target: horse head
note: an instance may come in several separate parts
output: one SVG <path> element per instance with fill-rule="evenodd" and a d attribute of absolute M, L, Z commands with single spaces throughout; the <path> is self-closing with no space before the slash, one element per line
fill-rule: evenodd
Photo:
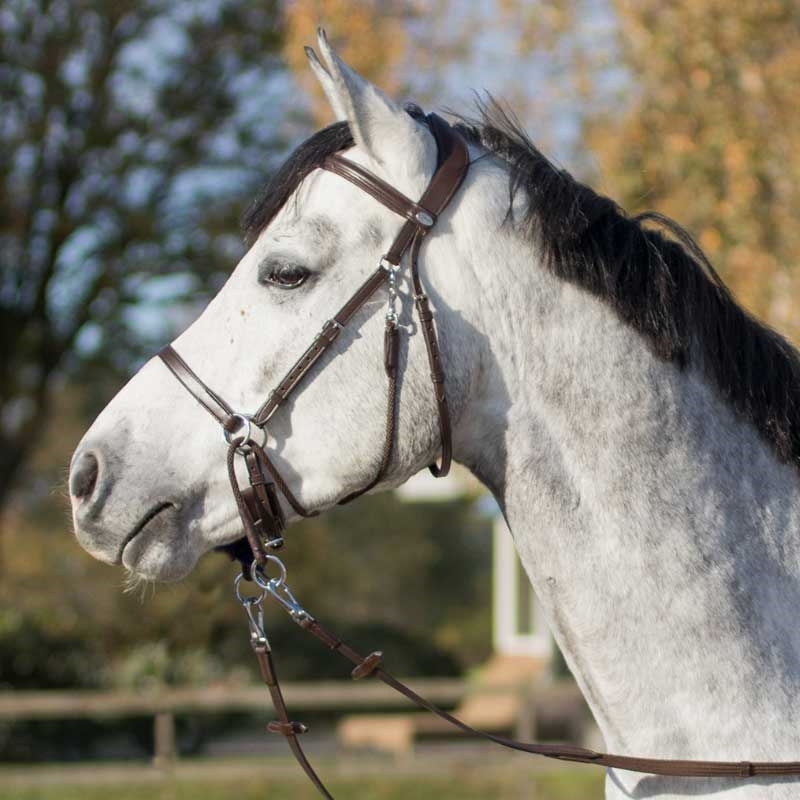
<path fill-rule="evenodd" d="M 235 409 L 253 411 L 303 351 L 314 333 L 376 268 L 402 226 L 404 219 L 355 185 L 320 167 L 325 158 L 339 151 L 411 199 L 420 198 L 437 167 L 437 144 L 423 117 L 398 105 L 340 60 L 321 31 L 319 41 L 322 61 L 309 49 L 309 61 L 339 121 L 311 137 L 295 151 L 251 208 L 246 220 L 252 244 L 216 297 L 174 344 L 183 359 Z M 185 576 L 203 553 L 241 537 L 239 514 L 231 496 L 221 431 L 157 357 L 145 364 L 99 415 L 76 449 L 71 468 L 70 489 L 76 538 L 90 554 L 148 579 L 173 580 Z M 386 413 L 383 334 L 387 289 L 383 286 L 359 310 L 351 323 L 266 426 L 265 448 L 291 494 L 305 509 L 324 510 L 368 485 L 380 462 Z M 457 240 L 458 217 L 464 213 L 458 197 L 445 211 L 424 246 L 418 263 L 435 308 L 447 363 L 451 413 L 457 430 L 479 364 L 466 343 L 470 268 Z M 397 486 L 436 457 L 441 441 L 424 342 L 411 315 L 412 289 L 406 273 L 398 271 L 398 325 L 405 335 L 399 353 L 400 392 L 393 456 L 377 488 Z M 289 522 L 298 515 L 283 496 L 281 511 Z"/>

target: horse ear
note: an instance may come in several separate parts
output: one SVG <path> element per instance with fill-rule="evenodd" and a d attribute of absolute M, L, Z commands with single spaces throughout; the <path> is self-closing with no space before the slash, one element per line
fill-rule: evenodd
<path fill-rule="evenodd" d="M 306 46 L 304 50 L 309 62 L 310 66 L 321 86 L 334 112 L 337 121 L 347 121 L 347 112 L 346 107 L 342 104 L 335 84 L 332 77 L 328 71 L 319 60 L 313 48 Z"/>
<path fill-rule="evenodd" d="M 329 43 L 324 30 L 318 29 L 318 44 L 324 66 L 311 48 L 305 48 L 310 65 L 321 85 L 338 119 L 349 123 L 354 140 L 377 163 L 382 166 L 395 178 L 424 176 L 426 181 L 434 171 L 436 160 L 436 145 L 430 132 L 375 86 L 357 73 L 340 59 Z"/>

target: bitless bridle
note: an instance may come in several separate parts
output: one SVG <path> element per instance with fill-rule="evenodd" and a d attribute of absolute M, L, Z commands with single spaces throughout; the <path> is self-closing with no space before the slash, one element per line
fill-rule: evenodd
<path fill-rule="evenodd" d="M 297 601 L 286 583 L 286 568 L 273 552 L 284 544 L 285 519 L 278 496 L 279 491 L 297 514 L 306 517 L 319 513 L 301 505 L 266 452 L 266 425 L 372 296 L 384 285 L 389 289 L 384 332 L 384 365 L 388 383 L 384 442 L 379 469 L 367 484 L 339 502 L 348 502 L 375 487 L 386 474 L 393 454 L 397 412 L 397 378 L 400 328 L 396 311 L 397 277 L 407 253 L 414 300 L 427 352 L 437 409 L 441 441 L 441 461 L 428 467 L 436 478 L 448 474 L 452 456 L 451 427 L 443 369 L 433 313 L 419 276 L 419 248 L 463 182 L 469 167 L 469 151 L 460 136 L 441 118 L 432 113 L 425 118 L 438 147 L 438 167 L 418 203 L 411 200 L 365 168 L 337 154 L 329 155 L 320 166 L 354 184 L 406 220 L 390 248 L 373 272 L 329 320 L 253 415 L 234 410 L 220 395 L 205 384 L 169 344 L 158 356 L 185 388 L 222 427 L 228 447 L 227 466 L 232 489 L 251 554 L 243 560 L 243 571 L 235 580 L 236 595 L 247 615 L 251 644 L 279 719 L 268 724 L 268 731 L 284 735 L 296 759 L 324 797 L 332 797 L 308 761 L 297 738 L 307 727 L 290 719 L 277 678 L 269 642 L 264 629 L 262 602 L 268 596 L 285 609 L 296 623 L 355 665 L 350 675 L 355 679 L 371 676 L 382 681 L 420 707 L 432 712 L 462 731 L 510 748 L 562 760 L 666 776 L 734 778 L 800 775 L 800 762 L 736 762 L 659 759 L 610 754 L 563 744 L 526 743 L 474 729 L 451 714 L 433 705 L 385 670 L 380 651 L 364 657 L 328 631 Z M 236 456 L 244 459 L 249 486 L 242 490 L 235 471 Z M 253 581 L 258 588 L 257 594 L 242 593 L 242 580 Z M 276 578 L 266 575 L 270 563 L 279 569 Z"/>

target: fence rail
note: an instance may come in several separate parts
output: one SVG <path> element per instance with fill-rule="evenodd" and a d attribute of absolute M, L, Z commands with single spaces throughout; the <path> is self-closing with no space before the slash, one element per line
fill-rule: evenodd
<path fill-rule="evenodd" d="M 115 690 L 93 691 L 63 691 L 57 690 L 0 692 L 0 720 L 74 719 L 79 718 L 93 719 L 152 716 L 154 721 L 154 762 L 160 766 L 169 766 L 177 756 L 174 719 L 176 714 L 242 711 L 249 712 L 269 705 L 269 695 L 263 686 L 223 686 L 196 688 L 172 688 L 149 691 Z M 385 709 L 409 706 L 407 700 L 383 684 L 376 682 L 323 681 L 319 682 L 285 682 L 282 687 L 288 707 L 300 711 L 351 710 L 380 707 Z M 465 694 L 467 683 L 464 679 L 406 679 L 414 688 L 433 702 L 446 707 L 455 705 Z"/>
<path fill-rule="evenodd" d="M 270 698 L 263 686 L 223 686 L 196 688 L 172 688 L 149 691 L 145 690 L 62 691 L 58 690 L 0 692 L 0 719 L 55 719 L 60 718 L 146 716 L 161 712 L 180 713 L 206 713 L 222 711 L 251 711 Z M 354 709 L 376 705 L 386 708 L 409 705 L 407 700 L 383 684 L 375 682 L 323 681 L 319 682 L 282 682 L 282 688 L 288 704 L 299 710 Z M 436 703 L 450 706 L 462 697 L 466 689 L 466 681 L 458 678 L 428 679 L 407 679 L 415 689 Z"/>

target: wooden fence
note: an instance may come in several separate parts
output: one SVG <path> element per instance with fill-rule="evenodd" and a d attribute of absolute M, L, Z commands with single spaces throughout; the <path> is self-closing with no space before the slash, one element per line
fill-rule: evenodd
<path fill-rule="evenodd" d="M 224 712 L 247 712 L 270 707 L 269 694 L 264 686 L 222 686 L 200 688 L 174 688 L 152 691 L 115 690 L 95 691 L 34 691 L 0 692 L 0 720 L 69 719 L 82 718 L 95 719 L 152 716 L 154 723 L 154 763 L 162 767 L 170 765 L 177 757 L 174 719 L 176 714 L 194 714 Z M 287 704 L 292 710 L 307 711 L 408 708 L 408 701 L 380 682 L 364 682 L 329 681 L 325 682 L 287 682 L 281 684 Z M 409 679 L 413 688 L 438 705 L 451 708 L 463 697 L 468 683 L 461 679 Z"/>

